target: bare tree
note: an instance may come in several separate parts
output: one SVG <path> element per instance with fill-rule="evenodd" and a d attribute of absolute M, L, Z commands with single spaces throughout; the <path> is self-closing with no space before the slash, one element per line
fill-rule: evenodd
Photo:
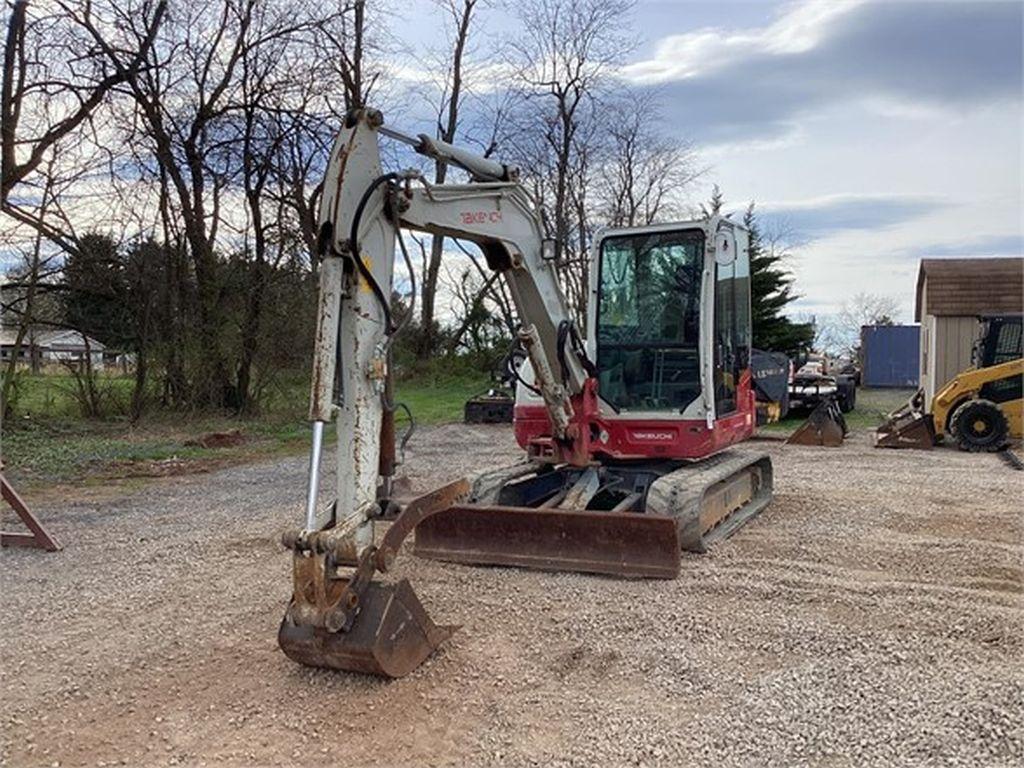
<path fill-rule="evenodd" d="M 9 408 L 19 362 L 25 341 L 31 331 L 36 318 L 36 299 L 46 279 L 57 274 L 57 269 L 50 267 L 56 256 L 51 250 L 48 254 L 44 249 L 45 239 L 37 229 L 28 244 L 1 242 L 0 246 L 22 251 L 23 265 L 18 271 L 16 280 L 5 286 L 0 299 L 0 314 L 6 319 L 12 317 L 16 318 L 17 326 L 14 342 L 9 351 L 10 357 L 4 369 L 0 401 L 5 412 Z M 39 216 L 45 218 L 47 209 L 53 199 L 53 176 L 44 171 L 42 195 L 39 204 Z M 30 349 L 33 367 L 36 363 L 34 346 Z"/>
<path fill-rule="evenodd" d="M 842 307 L 838 315 L 838 319 L 842 327 L 851 335 L 859 336 L 861 327 L 867 325 L 893 325 L 900 312 L 899 300 L 895 297 L 864 292 L 859 292 L 843 303 Z"/>
<path fill-rule="evenodd" d="M 444 14 L 450 37 L 448 51 L 438 63 L 437 71 L 444 73 L 437 85 L 438 93 L 436 135 L 438 139 L 450 143 L 454 141 L 460 126 L 460 113 L 466 94 L 467 57 L 469 53 L 470 32 L 479 0 L 434 0 Z M 426 262 L 421 284 L 420 318 L 421 333 L 417 352 L 423 357 L 431 353 L 435 343 L 435 312 L 439 274 L 444 250 L 444 237 L 435 235 L 431 240 L 430 255 Z M 436 161 L 434 171 L 434 183 L 441 184 L 445 182 L 449 168 L 446 162 Z"/>
<path fill-rule="evenodd" d="M 863 292 L 859 292 L 843 303 L 835 318 L 821 324 L 818 335 L 834 349 L 843 354 L 850 354 L 859 358 L 861 327 L 868 325 L 894 325 L 900 311 L 899 301 L 895 297 Z"/>
<path fill-rule="evenodd" d="M 166 2 L 86 3 L 57 2 L 44 4 L 42 14 L 30 14 L 28 0 L 16 0 L 9 18 L 4 51 L 0 114 L 0 200 L 6 212 L 24 220 L 19 208 L 8 206 L 12 188 L 36 171 L 48 153 L 80 128 L 115 87 L 139 73 L 150 53 L 166 10 Z M 49 119 L 38 107 L 40 103 L 58 102 L 63 108 L 59 119 Z M 120 25 L 130 16 L 138 33 L 126 39 Z"/>
<path fill-rule="evenodd" d="M 248 318 L 243 321 L 242 361 L 235 367 L 224 344 L 225 294 L 218 250 L 232 250 L 240 228 L 250 222 L 258 261 L 265 264 L 268 223 L 264 221 L 266 199 L 272 198 L 270 181 L 287 134 L 276 129 L 293 123 L 287 120 L 273 121 L 272 116 L 288 112 L 296 98 L 294 84 L 314 82 L 303 65 L 307 60 L 321 62 L 314 54 L 324 45 L 348 46 L 345 30 L 355 30 L 355 47 L 345 60 L 354 69 L 343 80 L 347 106 L 359 105 L 366 88 L 362 73 L 364 2 L 322 10 L 316 3 L 222 0 L 202 5 L 184 5 L 166 23 L 146 62 L 147 66 L 125 80 L 138 110 L 141 133 L 168 193 L 162 199 L 172 226 L 180 221 L 180 236 L 188 251 L 197 294 L 198 354 L 192 378 L 192 394 L 200 404 L 247 408 L 254 338 L 259 326 L 262 285 L 249 294 Z M 296 204 L 307 244 L 315 241 L 309 191 L 301 187 L 284 196 L 279 185 L 275 197 Z M 335 102 L 329 89 L 322 89 L 322 104 Z M 300 174 L 296 182 L 303 185 L 307 178 Z"/>
<path fill-rule="evenodd" d="M 581 217 L 588 205 L 578 197 L 589 187 L 588 171 L 593 168 L 592 139 L 600 140 L 600 131 L 593 130 L 598 117 L 596 106 L 609 82 L 609 76 L 632 48 L 628 20 L 633 3 L 629 0 L 525 0 L 517 6 L 522 28 L 521 36 L 513 45 L 513 60 L 521 102 L 511 126 L 510 142 L 517 150 L 521 166 L 533 178 L 527 179 L 542 204 L 550 207 L 557 260 L 561 264 L 565 288 L 580 318 L 585 316 L 588 264 L 579 244 L 586 237 L 587 221 Z"/>
<path fill-rule="evenodd" d="M 685 192 L 704 171 L 697 163 L 692 143 L 668 137 L 660 132 L 656 94 L 647 91 L 626 93 L 606 107 L 603 124 L 608 134 L 609 143 L 596 186 L 597 214 L 605 223 L 614 226 L 636 226 L 681 216 Z"/>

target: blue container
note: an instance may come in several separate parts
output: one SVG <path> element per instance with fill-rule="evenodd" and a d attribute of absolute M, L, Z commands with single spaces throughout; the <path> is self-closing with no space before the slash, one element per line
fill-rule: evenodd
<path fill-rule="evenodd" d="M 898 325 L 896 326 L 862 326 L 861 333 L 862 373 L 861 382 L 864 387 L 893 388 L 915 388 L 919 386 L 920 325 Z"/>

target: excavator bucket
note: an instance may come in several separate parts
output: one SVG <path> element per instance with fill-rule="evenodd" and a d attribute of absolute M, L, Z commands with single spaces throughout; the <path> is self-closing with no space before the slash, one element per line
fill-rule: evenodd
<path fill-rule="evenodd" d="M 813 446 L 836 447 L 841 446 L 848 430 L 842 413 L 837 403 L 833 400 L 827 400 L 820 403 L 811 413 L 803 424 L 795 430 L 786 441 L 786 444 Z"/>
<path fill-rule="evenodd" d="M 393 585 L 370 583 L 361 598 L 361 610 L 350 631 L 331 632 L 324 628 L 294 622 L 290 609 L 279 626 L 278 644 L 289 658 L 303 665 L 358 672 L 392 678 L 405 676 L 417 667 L 451 636 L 456 627 L 436 625 L 429 617 L 409 583 L 404 579 Z"/>
<path fill-rule="evenodd" d="M 907 403 L 887 416 L 885 421 L 876 431 L 874 437 L 874 446 L 881 448 L 912 448 L 928 450 L 932 449 L 936 442 L 936 434 L 933 416 L 924 411 L 924 389 L 916 392 Z"/>
<path fill-rule="evenodd" d="M 331 527 L 315 532 L 292 531 L 283 537 L 283 544 L 293 551 L 293 596 L 278 631 L 278 643 L 288 657 L 301 664 L 395 678 L 405 676 L 428 658 L 458 627 L 437 625 L 432 621 L 408 581 L 388 584 L 372 581 L 376 572 L 389 572 L 405 537 L 424 519 L 458 502 L 468 491 L 468 482 L 459 480 L 411 501 L 400 510 L 378 545 L 365 547 L 353 564 L 350 558 L 351 541 Z M 338 574 L 354 565 L 345 579 Z"/>

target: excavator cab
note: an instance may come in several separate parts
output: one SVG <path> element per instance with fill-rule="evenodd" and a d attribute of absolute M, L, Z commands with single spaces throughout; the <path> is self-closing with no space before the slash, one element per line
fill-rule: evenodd
<path fill-rule="evenodd" d="M 602 240 L 596 262 L 598 291 L 592 333 L 601 399 L 617 412 L 627 411 L 681 412 L 702 394 L 699 358 L 701 289 L 705 236 L 702 228 L 668 231 L 625 234 L 608 233 Z"/>

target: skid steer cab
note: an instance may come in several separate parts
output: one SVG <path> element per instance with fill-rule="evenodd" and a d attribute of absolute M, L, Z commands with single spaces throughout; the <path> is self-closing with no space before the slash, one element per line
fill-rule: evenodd
<path fill-rule="evenodd" d="M 961 372 L 937 392 L 928 411 L 924 390 L 919 390 L 906 405 L 891 413 L 875 434 L 875 447 L 929 449 L 947 437 L 963 451 L 980 452 L 1001 450 L 1012 439 L 1021 439 L 1024 428 L 1024 352 L 1022 348 L 1022 316 L 1018 314 L 980 316 L 980 332 L 973 349 L 973 365 Z"/>

